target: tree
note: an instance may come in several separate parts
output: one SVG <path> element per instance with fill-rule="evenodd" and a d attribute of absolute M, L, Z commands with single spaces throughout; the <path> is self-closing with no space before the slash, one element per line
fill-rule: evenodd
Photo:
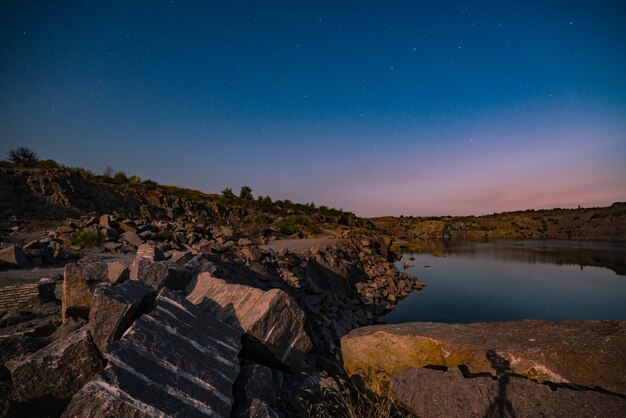
<path fill-rule="evenodd" d="M 242 200 L 246 200 L 249 201 L 253 200 L 252 190 L 251 188 L 247 186 L 242 186 L 244 187 L 241 187 L 239 196 Z"/>
<path fill-rule="evenodd" d="M 224 197 L 226 198 L 230 198 L 234 197 L 234 193 L 232 192 L 232 188 L 227 187 L 221 192 Z"/>
<path fill-rule="evenodd" d="M 107 165 L 104 170 L 103 172 L 103 176 L 106 178 L 111 178 L 113 175 L 113 168 L 109 165 Z"/>
<path fill-rule="evenodd" d="M 32 150 L 26 147 L 18 147 L 18 148 L 11 150 L 7 153 L 8 160 L 15 164 L 16 166 L 25 167 L 32 167 L 38 163 L 39 159 L 36 153 Z"/>

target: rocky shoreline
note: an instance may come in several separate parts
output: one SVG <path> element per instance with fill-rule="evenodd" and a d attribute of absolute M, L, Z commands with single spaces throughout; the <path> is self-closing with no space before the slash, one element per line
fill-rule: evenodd
<path fill-rule="evenodd" d="M 294 416 L 306 416 L 307 405 L 316 400 L 333 379 L 345 376 L 341 365 L 340 338 L 353 329 L 378 322 L 403 297 L 424 285 L 415 278 L 398 271 L 388 250 L 391 240 L 381 238 L 337 239 L 325 247 L 294 252 L 284 249 L 259 248 L 258 240 L 241 238 L 235 241 L 229 228 L 201 228 L 191 225 L 123 219 L 109 214 L 97 218 L 85 216 L 48 232 L 47 237 L 21 245 L 18 241 L 4 247 L 7 253 L 19 255 L 11 267 L 65 265 L 63 277 L 52 277 L 37 283 L 10 287 L 13 292 L 27 286 L 31 296 L 3 311 L 0 326 L 5 393 L 5 413 L 34 412 L 35 405 L 43 399 L 51 405 L 51 416 L 74 416 L 79 411 L 90 411 L 95 416 L 128 412 L 127 406 L 139 402 L 150 411 L 171 411 L 182 406 L 174 400 L 164 401 L 130 390 L 139 386 L 121 365 L 136 360 L 136 351 L 151 353 L 150 364 L 140 362 L 129 367 L 145 378 L 166 363 L 171 371 L 174 359 L 152 358 L 179 349 L 182 340 L 191 345 L 184 357 L 192 356 L 193 347 L 216 351 L 206 341 L 222 341 L 229 334 L 241 345 L 227 359 L 233 380 L 219 390 L 232 408 L 218 409 L 208 403 L 196 404 L 188 413 L 206 410 L 225 417 L 245 404 L 250 407 L 236 416 L 250 416 L 250 408 Z M 260 375 L 280 381 L 272 399 L 243 398 L 247 390 L 238 383 L 245 375 L 254 382 Z M 104 238 L 99 251 L 84 256 L 74 243 L 77 231 L 99 231 Z M 205 318 L 202 322 L 221 324 L 221 331 L 212 330 L 190 342 L 189 318 Z M 143 335 L 146 326 L 159 334 L 162 346 L 126 341 L 130 335 Z M 204 388 L 212 372 L 193 369 L 182 373 Z M 175 398 L 186 398 L 199 389 L 191 387 L 188 393 L 168 393 L 171 384 L 153 379 L 149 381 Z M 133 254 L 132 263 L 107 261 L 107 254 Z M 164 230 L 172 230 L 178 239 L 163 241 L 153 240 Z M 195 403 L 212 396 L 198 394 Z M 178 318 L 168 323 L 167 311 Z M 167 335 L 179 338 L 168 342 Z M 56 367 L 48 365 L 52 358 Z"/>
<path fill-rule="evenodd" d="M 0 214 L 0 279 L 0 400 L 3 416 L 151 416 L 312 417 L 325 410 L 326 416 L 350 416 L 346 398 L 392 405 L 382 416 L 623 416 L 626 345 L 623 321 L 520 321 L 497 324 L 424 324 L 383 325 L 385 314 L 412 292 L 425 284 L 395 268 L 392 237 L 351 214 L 284 202 L 266 211 L 240 200 L 241 207 L 136 188 L 128 193 L 109 184 L 92 184 L 68 174 L 50 171 L 12 171 L 0 186 L 17 190 L 10 206 Z M 61 224 L 18 218 L 23 202 L 33 214 L 47 207 L 54 216 L 72 214 Z M 302 230 L 286 237 L 280 226 L 304 225 L 322 222 L 328 228 L 309 241 Z M 93 211 L 108 208 L 105 215 Z"/>

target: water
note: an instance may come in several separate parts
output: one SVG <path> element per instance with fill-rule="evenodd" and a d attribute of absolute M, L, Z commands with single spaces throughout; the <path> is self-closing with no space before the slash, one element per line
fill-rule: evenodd
<path fill-rule="evenodd" d="M 626 319 L 626 243 L 586 241 L 540 240 L 508 240 L 487 243 L 443 242 L 427 243 L 427 247 L 438 256 L 427 253 L 406 253 L 396 265 L 400 269 L 416 276 L 427 284 L 423 290 L 414 292 L 400 302 L 386 317 L 388 323 L 423 321 L 454 323 L 504 321 L 522 319 L 562 320 L 567 319 Z M 405 261 L 415 266 L 403 269 Z M 416 257 L 412 262 L 410 256 Z"/>

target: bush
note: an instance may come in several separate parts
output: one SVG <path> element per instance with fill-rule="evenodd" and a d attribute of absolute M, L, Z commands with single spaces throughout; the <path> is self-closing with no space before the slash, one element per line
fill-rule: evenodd
<path fill-rule="evenodd" d="M 349 383 L 341 382 L 336 389 L 324 389 L 322 397 L 315 403 L 309 404 L 308 409 L 309 416 L 313 416 L 323 418 L 406 418 L 414 416 L 403 411 L 388 397 L 379 396 L 372 393 L 368 393 Z"/>
<path fill-rule="evenodd" d="M 73 243 L 83 248 L 89 248 L 96 247 L 102 245 L 104 241 L 104 237 L 99 230 L 89 229 L 84 229 L 74 233 L 73 238 Z"/>
<path fill-rule="evenodd" d="M 129 181 L 127 176 L 124 172 L 120 171 L 116 173 L 113 178 L 113 182 L 117 184 L 125 184 Z"/>
<path fill-rule="evenodd" d="M 113 170 L 111 166 L 109 165 L 107 165 L 104 170 L 103 173 L 103 177 L 106 179 L 110 179 L 113 175 Z"/>
<path fill-rule="evenodd" d="M 92 171 L 81 167 L 77 167 L 73 169 L 85 180 L 88 181 L 92 181 L 96 179 L 96 173 Z"/>
<path fill-rule="evenodd" d="M 43 160 L 36 163 L 36 167 L 41 168 L 56 169 L 62 167 L 56 161 L 49 159 L 45 159 L 47 160 Z"/>
<path fill-rule="evenodd" d="M 135 185 L 139 184 L 141 183 L 141 179 L 139 176 L 135 175 L 132 175 L 128 180 L 129 183 Z"/>
<path fill-rule="evenodd" d="M 7 155 L 8 160 L 14 164 L 19 167 L 33 167 L 38 163 L 39 159 L 36 153 L 32 150 L 26 147 L 19 147 L 9 151 Z"/>
<path fill-rule="evenodd" d="M 146 180 L 141 183 L 145 189 L 150 190 L 155 190 L 158 185 L 157 183 L 153 181 L 148 179 L 149 180 Z"/>
<path fill-rule="evenodd" d="M 244 187 L 241 187 L 239 196 L 241 200 L 249 201 L 253 200 L 252 190 L 251 188 L 247 186 L 242 186 Z"/>

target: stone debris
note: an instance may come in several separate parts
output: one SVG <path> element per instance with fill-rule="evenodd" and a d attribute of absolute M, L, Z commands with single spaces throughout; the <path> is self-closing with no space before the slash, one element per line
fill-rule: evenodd
<path fill-rule="evenodd" d="M 230 284 L 207 273 L 200 273 L 193 289 L 187 298 L 206 312 L 221 319 L 245 332 L 244 349 L 252 353 L 256 357 L 276 366 L 282 366 L 294 370 L 301 370 L 305 365 L 305 360 L 312 347 L 312 343 L 305 329 L 305 314 L 287 293 L 278 289 L 266 291 L 243 285 Z"/>
<path fill-rule="evenodd" d="M 107 262 L 108 279 L 111 285 L 115 285 L 123 282 L 129 278 L 129 268 L 125 265 L 119 262 Z"/>
<path fill-rule="evenodd" d="M 235 385 L 236 403 L 236 407 L 233 416 L 239 418 L 260 417 L 280 417 L 279 413 L 275 409 L 282 376 L 280 372 L 258 364 L 250 364 L 241 369 L 239 376 Z"/>
<path fill-rule="evenodd" d="M 45 396 L 51 396 L 58 399 L 68 399 L 98 372 L 103 369 L 103 361 L 87 329 L 83 327 L 68 338 L 60 339 L 29 355 L 5 362 L 6 369 L 10 370 L 15 400 L 24 401 Z"/>
<path fill-rule="evenodd" d="M 155 301 L 153 310 L 137 319 L 120 340 L 109 344 L 106 355 L 108 366 L 74 396 L 64 416 L 69 417 L 89 416 L 94 417 L 123 416 L 143 417 L 152 416 L 183 416 L 187 417 L 206 416 L 229 417 L 233 404 L 232 389 L 239 372 L 238 354 L 241 348 L 239 331 L 216 319 L 205 316 L 202 311 L 184 299 L 164 288 Z"/>
<path fill-rule="evenodd" d="M 108 344 L 112 341 L 120 338 L 124 332 L 132 323 L 154 299 L 156 292 L 153 288 L 141 281 L 129 280 L 117 286 L 97 288 L 92 299 L 89 314 L 89 323 L 94 342 L 103 354 Z"/>
<path fill-rule="evenodd" d="M 182 290 L 186 288 L 192 279 L 190 271 L 183 266 L 162 261 L 156 262 L 152 262 L 144 258 L 137 258 L 131 268 L 131 280 L 142 280 L 152 287 L 158 290 L 164 287 L 174 290 Z"/>

